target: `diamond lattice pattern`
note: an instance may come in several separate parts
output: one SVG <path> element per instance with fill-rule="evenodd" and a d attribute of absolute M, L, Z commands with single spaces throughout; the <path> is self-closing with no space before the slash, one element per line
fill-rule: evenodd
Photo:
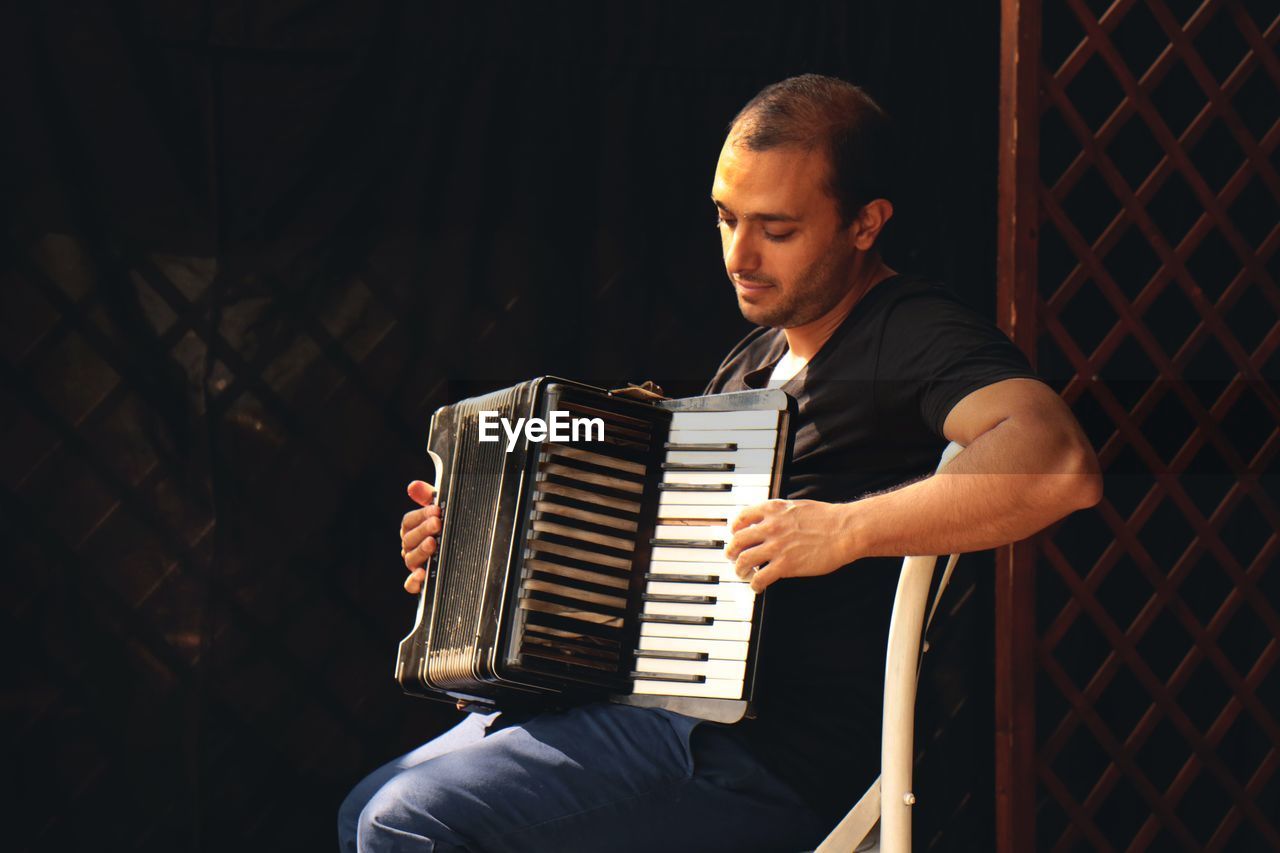
<path fill-rule="evenodd" d="M 1108 486 L 1101 505 L 1062 524 L 1038 546 L 1037 840 L 1039 849 L 1280 849 L 1280 673 L 1275 666 L 1280 638 L 1280 481 L 1274 464 L 1280 447 L 1280 400 L 1274 381 L 1280 369 L 1280 154 L 1280 10 L 1267 3 L 1070 0 L 1044 6 L 1041 80 L 1040 231 L 1037 305 L 1039 364 L 1074 409 L 1098 450 Z"/>

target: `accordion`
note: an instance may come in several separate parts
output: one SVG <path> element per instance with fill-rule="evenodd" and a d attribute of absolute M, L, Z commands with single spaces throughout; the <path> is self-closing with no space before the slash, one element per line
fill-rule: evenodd
<path fill-rule="evenodd" d="M 762 632 L 763 596 L 757 597 L 723 554 L 733 519 L 741 509 L 780 494 L 794 404 L 781 390 L 771 389 L 647 402 L 558 378 L 544 377 L 438 409 L 432 418 L 428 442 L 444 524 L 436 554 L 429 562 L 413 628 L 400 644 L 395 677 L 409 694 L 496 708 L 554 706 L 606 698 L 726 723 L 749 715 Z"/>

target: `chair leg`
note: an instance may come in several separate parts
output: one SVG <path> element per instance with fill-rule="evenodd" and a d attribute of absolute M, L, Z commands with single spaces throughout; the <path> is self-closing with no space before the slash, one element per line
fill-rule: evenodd
<path fill-rule="evenodd" d="M 815 853 L 848 853 L 853 850 L 862 850 L 865 843 L 874 834 L 876 848 L 878 851 L 878 824 L 881 806 L 881 796 L 880 779 L 877 779 L 857 803 L 816 849 Z"/>

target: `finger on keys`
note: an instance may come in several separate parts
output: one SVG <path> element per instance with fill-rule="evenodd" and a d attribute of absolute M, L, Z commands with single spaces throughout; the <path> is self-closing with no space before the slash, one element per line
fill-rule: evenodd
<path fill-rule="evenodd" d="M 742 579 L 750 579 L 753 571 L 767 563 L 770 558 L 770 550 L 765 546 L 761 545 L 743 551 L 735 560 L 734 570 L 736 575 Z"/>
<path fill-rule="evenodd" d="M 766 504 L 763 503 L 745 507 L 737 516 L 734 520 L 731 526 L 731 532 L 736 532 L 745 527 L 755 524 L 760 521 L 765 517 L 765 510 Z"/>
<path fill-rule="evenodd" d="M 411 572 L 406 578 L 404 582 L 404 589 L 411 594 L 417 594 L 421 592 L 426 575 L 425 569 L 419 568 Z"/>
<path fill-rule="evenodd" d="M 758 594 L 764 592 L 766 588 L 781 577 L 781 568 L 775 565 L 767 565 L 757 569 L 750 578 L 750 584 L 752 591 Z"/>
<path fill-rule="evenodd" d="M 751 525 L 733 534 L 725 550 L 725 557 L 734 562 L 745 549 L 761 544 L 766 539 L 765 532 L 756 525 Z"/>

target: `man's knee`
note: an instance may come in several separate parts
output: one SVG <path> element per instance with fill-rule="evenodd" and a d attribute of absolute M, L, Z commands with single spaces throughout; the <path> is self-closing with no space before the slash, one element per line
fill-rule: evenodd
<path fill-rule="evenodd" d="M 365 804 L 356 821 L 357 849 L 361 851 L 436 851 L 440 853 L 464 850 L 466 845 L 456 830 L 458 818 L 445 819 L 458 793 L 445 790 L 420 774 L 403 773 L 382 786 Z"/>
<path fill-rule="evenodd" d="M 356 843 L 357 828 L 360 816 L 370 797 L 370 792 L 363 789 L 363 785 L 357 785 L 348 794 L 339 807 L 337 817 L 337 824 L 340 849 L 341 853 L 357 853 Z"/>

